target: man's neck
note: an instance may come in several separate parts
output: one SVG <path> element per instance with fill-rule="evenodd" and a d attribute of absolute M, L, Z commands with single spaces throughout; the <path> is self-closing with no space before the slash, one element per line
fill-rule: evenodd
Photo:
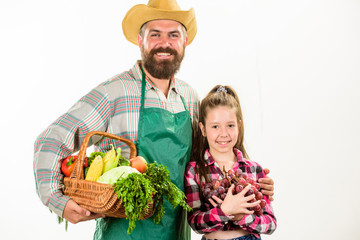
<path fill-rule="evenodd" d="M 150 79 L 155 86 L 156 87 L 164 93 L 165 97 L 167 97 L 169 91 L 170 85 L 170 79 L 159 79 L 154 77 L 144 68 L 145 73 L 148 78 L 150 78 Z"/>

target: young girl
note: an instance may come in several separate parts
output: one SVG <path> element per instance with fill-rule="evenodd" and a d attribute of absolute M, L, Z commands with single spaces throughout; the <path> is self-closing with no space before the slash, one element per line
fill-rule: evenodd
<path fill-rule="evenodd" d="M 249 160 L 244 147 L 244 128 L 242 114 L 238 97 L 231 87 L 218 85 L 212 89 L 202 101 L 200 107 L 199 126 L 194 128 L 194 136 L 192 156 L 191 160 L 188 164 L 185 173 L 185 192 L 189 206 L 193 209 L 188 215 L 188 221 L 193 230 L 198 233 L 204 234 L 202 240 L 213 239 L 251 240 L 256 239 L 261 239 L 260 234 L 270 234 L 275 230 L 277 225 L 268 196 L 263 195 L 263 204 L 255 194 L 247 193 L 251 187 L 250 183 L 236 194 L 234 183 L 228 188 L 226 196 L 210 196 L 208 187 L 235 173 L 249 179 L 256 181 L 260 178 L 266 177 L 264 171 L 260 165 L 255 162 Z M 265 208 L 258 207 L 264 205 L 264 199 L 266 203 Z M 220 187 L 215 195 L 220 193 Z"/>

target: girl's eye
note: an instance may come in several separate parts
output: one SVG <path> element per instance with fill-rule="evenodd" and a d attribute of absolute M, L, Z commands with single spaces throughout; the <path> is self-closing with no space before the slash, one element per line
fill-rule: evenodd
<path fill-rule="evenodd" d="M 217 129 L 218 127 L 219 126 L 213 125 L 212 128 Z"/>
<path fill-rule="evenodd" d="M 235 124 L 229 124 L 228 126 L 231 128 L 235 127 Z"/>

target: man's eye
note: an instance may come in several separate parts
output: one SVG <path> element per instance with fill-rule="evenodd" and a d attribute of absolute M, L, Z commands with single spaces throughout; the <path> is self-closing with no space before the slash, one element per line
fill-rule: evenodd
<path fill-rule="evenodd" d="M 173 38 L 178 38 L 179 36 L 179 34 L 171 34 L 170 36 Z"/>
<path fill-rule="evenodd" d="M 150 35 L 152 37 L 158 37 L 160 35 L 155 33 Z"/>

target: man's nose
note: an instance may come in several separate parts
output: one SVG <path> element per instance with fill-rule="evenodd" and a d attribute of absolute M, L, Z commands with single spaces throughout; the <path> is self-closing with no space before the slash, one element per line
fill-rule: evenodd
<path fill-rule="evenodd" d="M 160 38 L 159 45 L 160 46 L 165 48 L 170 46 L 169 38 L 167 36 L 163 36 Z"/>

